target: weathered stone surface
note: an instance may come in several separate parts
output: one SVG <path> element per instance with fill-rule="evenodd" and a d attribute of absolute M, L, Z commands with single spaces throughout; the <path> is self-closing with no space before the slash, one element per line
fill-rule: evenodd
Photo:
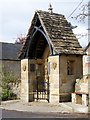
<path fill-rule="evenodd" d="M 61 95 L 63 92 L 63 95 L 59 98 L 63 98 L 63 100 L 67 98 L 66 102 L 67 101 L 68 101 L 72 100 L 70 98 L 72 97 L 70 97 L 72 92 L 74 92 L 75 88 L 74 89 L 76 78 L 82 77 L 82 57 L 80 56 L 76 57 L 78 56 L 71 55 L 65 56 L 67 55 L 61 55 L 60 58 L 60 91 L 59 89 Z M 68 75 L 67 70 L 67 61 L 69 60 L 74 61 L 73 67 L 73 71 L 72 75 Z"/>
<path fill-rule="evenodd" d="M 33 92 L 33 90 L 32 81 L 30 81 L 30 72 L 29 68 L 30 70 L 29 64 L 30 66 L 29 62 L 29 59 L 25 59 L 21 61 L 21 100 L 26 102 L 33 101 L 33 93 L 32 94 L 28 92 Z M 30 83 L 30 84 L 29 85 L 29 83 Z"/>
<path fill-rule="evenodd" d="M 48 60 L 49 63 L 50 61 L 50 72 L 49 76 L 50 90 L 50 102 L 53 103 L 57 103 L 55 102 L 59 103 L 59 55 L 55 56 L 50 56 Z"/>
<path fill-rule="evenodd" d="M 80 92 L 89 93 L 90 86 L 89 88 L 90 84 L 89 85 L 90 77 L 89 75 L 87 75 L 85 76 L 82 76 L 84 77 L 80 79 L 76 79 L 75 90 L 75 92 Z"/>
<path fill-rule="evenodd" d="M 0 60 L 1 61 L 0 63 L 1 63 L 0 66 L 1 66 L 1 64 L 2 64 L 2 68 L 4 73 L 5 72 L 8 73 L 9 72 L 10 74 L 13 74 L 18 79 L 20 80 L 20 77 L 21 77 L 21 64 L 20 61 L 13 61 L 13 60 L 12 61 L 9 61 L 9 60 L 4 60 L 2 61 Z M 2 62 L 2 63 L 1 62 Z"/>
<path fill-rule="evenodd" d="M 49 12 L 41 11 L 36 11 L 34 16 L 32 22 L 31 26 L 26 37 L 26 40 L 22 48 L 21 52 L 19 56 L 21 58 L 28 58 L 36 61 L 39 59 L 43 60 L 43 64 L 42 62 L 41 65 L 45 66 L 41 68 L 41 71 L 45 71 L 44 72 L 40 74 L 40 72 L 37 68 L 38 65 L 36 64 L 40 64 L 39 62 L 37 63 L 35 61 L 36 69 L 34 75 L 32 71 L 30 74 L 30 81 L 34 81 L 35 78 L 33 76 L 35 75 L 37 77 L 35 74 L 39 73 L 38 77 L 39 76 L 43 76 L 45 80 L 49 80 L 50 86 L 49 85 L 50 91 L 50 102 L 60 102 L 61 99 L 65 100 L 70 101 L 70 96 L 71 94 L 74 90 L 74 86 L 76 78 L 82 77 L 82 60 L 83 50 L 80 45 L 71 28 L 71 25 L 67 21 L 63 15 L 54 13 L 50 14 Z M 22 76 L 25 80 L 25 74 L 23 77 L 23 74 Z M 28 75 L 29 77 L 28 72 L 26 75 Z M 48 75 L 49 73 L 49 77 Z"/>
<path fill-rule="evenodd" d="M 89 107 L 88 111 L 90 111 L 90 75 L 84 75 L 86 76 L 82 76 L 84 77 L 80 79 L 76 79 L 75 88 L 75 93 L 72 93 L 72 102 L 77 104 L 81 104 Z"/>
<path fill-rule="evenodd" d="M 86 55 L 83 56 L 83 75 L 88 75 L 89 74 L 90 76 L 90 40 L 88 44 L 84 50 L 85 53 L 86 51 Z"/>

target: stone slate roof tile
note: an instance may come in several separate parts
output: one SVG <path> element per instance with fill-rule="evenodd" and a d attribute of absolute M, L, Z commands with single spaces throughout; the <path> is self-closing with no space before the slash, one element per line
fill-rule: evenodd
<path fill-rule="evenodd" d="M 38 18 L 39 18 L 42 25 L 47 35 L 50 39 L 49 39 L 53 46 L 57 52 L 63 54 L 63 53 L 66 54 L 79 54 L 83 55 L 84 54 L 83 50 L 78 41 L 78 40 L 73 32 L 70 24 L 66 19 L 64 16 L 64 15 L 54 13 L 50 14 L 49 12 L 38 10 L 40 11 L 36 11 L 34 17 L 32 21 L 31 26 L 28 32 L 26 41 L 21 51 L 20 55 L 24 54 L 22 53 L 25 52 L 25 49 L 27 45 L 27 43 L 28 39 L 29 41 L 28 36 L 29 38 L 32 33 L 31 32 L 35 24 L 35 22 L 38 16 Z"/>

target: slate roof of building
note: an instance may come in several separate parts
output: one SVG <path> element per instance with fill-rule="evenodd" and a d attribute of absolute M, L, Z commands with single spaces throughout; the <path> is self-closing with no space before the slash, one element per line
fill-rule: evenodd
<path fill-rule="evenodd" d="M 22 46 L 21 44 L 17 44 L 9 43 L 0 42 L 0 60 L 19 60 L 18 57 L 19 52 Z"/>
<path fill-rule="evenodd" d="M 35 24 L 35 21 L 37 18 L 38 17 L 42 25 L 45 32 L 48 37 L 51 44 L 55 51 L 57 51 L 58 54 L 79 54 L 83 55 L 83 53 L 84 55 L 83 50 L 78 41 L 78 40 L 72 30 L 71 25 L 66 19 L 64 16 L 64 15 L 54 13 L 50 14 L 49 12 L 38 10 L 40 11 L 36 11 L 34 15 L 34 17 L 32 21 L 31 26 L 28 32 L 27 36 L 26 41 L 21 51 L 20 55 L 22 55 L 25 51 L 27 44 L 28 39 L 29 41 L 28 37 L 30 37 L 31 33 L 32 30 Z"/>

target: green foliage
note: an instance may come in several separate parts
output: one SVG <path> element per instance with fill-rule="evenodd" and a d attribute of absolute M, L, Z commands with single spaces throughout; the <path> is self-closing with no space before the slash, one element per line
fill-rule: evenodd
<path fill-rule="evenodd" d="M 16 77 L 11 73 L 6 73 L 8 74 L 4 74 L 2 77 L 2 84 L 1 82 L 2 88 L 6 88 L 8 85 L 8 90 L 9 88 L 8 84 L 9 86 L 9 83 L 16 83 Z"/>
<path fill-rule="evenodd" d="M 5 88 L 7 89 L 3 89 L 2 92 L 2 98 L 1 96 L 2 100 L 2 101 L 15 99 L 17 98 L 15 94 L 9 89 Z"/>
<path fill-rule="evenodd" d="M 16 94 L 14 94 L 12 90 L 10 85 L 13 83 L 16 84 L 17 80 L 17 79 L 12 72 L 8 72 L 4 69 L 2 69 L 2 72 L 0 74 L 0 78 L 2 78 L 0 82 L 0 88 L 2 88 L 2 92 L 0 100 L 1 99 L 3 101 L 7 100 L 16 99 L 17 98 Z"/>

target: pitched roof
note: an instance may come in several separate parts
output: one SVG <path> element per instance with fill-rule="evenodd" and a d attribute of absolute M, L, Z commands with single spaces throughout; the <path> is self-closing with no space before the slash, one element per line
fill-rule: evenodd
<path fill-rule="evenodd" d="M 84 51 L 86 52 L 87 50 L 90 46 L 90 41 L 86 47 L 85 47 Z"/>
<path fill-rule="evenodd" d="M 22 44 L 18 44 L 8 43 L 0 42 L 0 46 L 1 50 L 0 55 L 0 60 L 20 60 L 18 58 L 18 54 L 22 46 L 20 45 Z"/>
<path fill-rule="evenodd" d="M 33 18 L 30 29 L 29 30 L 27 36 L 26 41 L 21 51 L 20 55 L 21 57 L 24 51 L 25 53 L 25 51 L 27 44 L 28 40 L 30 39 L 27 39 L 31 36 L 33 27 L 36 25 L 36 21 L 37 17 L 39 19 L 44 30 L 44 31 L 48 37 L 48 39 L 53 49 L 59 54 L 61 53 L 62 54 L 81 54 L 81 55 L 83 54 L 83 50 L 78 41 L 71 28 L 71 24 L 68 22 L 64 16 L 64 15 L 54 13 L 50 14 L 49 12 L 38 10 L 40 11 L 36 11 Z"/>

